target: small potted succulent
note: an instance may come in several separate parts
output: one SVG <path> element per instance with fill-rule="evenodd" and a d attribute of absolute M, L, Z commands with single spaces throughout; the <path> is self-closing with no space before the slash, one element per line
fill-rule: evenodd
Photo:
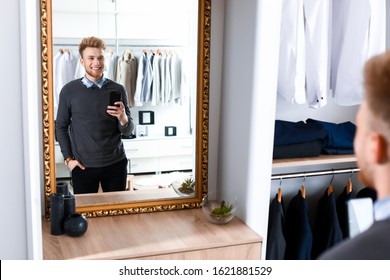
<path fill-rule="evenodd" d="M 180 181 L 181 180 L 176 181 L 171 184 L 171 186 L 179 196 L 193 196 L 195 193 L 195 181 L 192 177 L 188 177 Z"/>
<path fill-rule="evenodd" d="M 218 224 L 223 224 L 227 223 L 233 219 L 235 213 L 236 207 L 236 198 L 235 196 L 231 198 L 212 199 L 210 194 L 204 197 L 202 203 L 202 209 L 204 214 L 208 221 Z"/>

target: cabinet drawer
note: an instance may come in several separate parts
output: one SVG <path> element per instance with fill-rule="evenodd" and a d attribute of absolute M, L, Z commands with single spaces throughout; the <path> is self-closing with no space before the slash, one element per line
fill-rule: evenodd
<path fill-rule="evenodd" d="M 172 157 L 161 157 L 160 160 L 160 167 L 161 171 L 172 171 L 189 170 L 193 169 L 192 162 L 192 156 L 176 156 Z"/>
<path fill-rule="evenodd" d="M 138 145 L 134 145 L 134 147 L 125 147 L 125 152 L 128 158 L 136 158 L 153 157 L 157 155 L 159 153 L 158 152 L 157 148 L 152 145 L 149 145 L 142 144 Z"/>
<path fill-rule="evenodd" d="M 165 139 L 154 139 L 136 140 L 123 141 L 126 154 L 128 158 L 134 158 L 157 157 L 163 156 L 184 155 L 192 155 L 193 151 L 192 138 L 178 138 L 176 139 L 172 138 Z"/>
<path fill-rule="evenodd" d="M 141 173 L 152 172 L 156 172 L 160 171 L 159 168 L 159 162 L 158 158 L 135 158 L 133 159 L 129 158 L 128 169 L 128 173 L 130 174 Z"/>

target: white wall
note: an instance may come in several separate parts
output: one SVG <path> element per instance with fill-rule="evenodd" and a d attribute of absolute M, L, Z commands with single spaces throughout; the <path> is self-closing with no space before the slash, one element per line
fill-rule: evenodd
<path fill-rule="evenodd" d="M 0 69 L 0 75 L 4 81 L 1 92 L 1 103 L 4 104 L 1 113 L 1 120 L 2 134 L 0 147 L 3 160 L 0 162 L 1 176 L 1 183 L 0 187 L 1 191 L 0 203 L 1 207 L 0 216 L 1 223 L 0 254 L 0 259 L 12 259 L 27 258 L 26 222 L 24 184 L 22 175 L 24 171 L 23 160 L 23 151 L 21 148 L 23 144 L 22 117 L 22 102 L 20 78 L 21 69 L 20 50 L 20 38 L 15 34 L 19 34 L 19 1 L 7 1 L 7 9 L 1 9 L 0 24 L 0 33 L 2 38 L 8 38 L 7 43 L 3 42 L 0 47 L 0 52 L 4 54 L 11 54 L 4 56 L 2 61 L 3 65 Z M 15 15 L 9 18 L 8 14 Z"/>
<path fill-rule="evenodd" d="M 275 116 L 277 73 L 281 11 L 281 1 L 253 0 L 246 0 L 242 1 L 228 0 L 225 4 L 225 27 L 221 105 L 218 175 L 218 188 L 224 192 L 233 192 L 238 198 L 238 211 L 237 215 L 262 236 L 265 237 L 268 224 L 268 215 L 273 139 L 273 129 Z"/>
<path fill-rule="evenodd" d="M 38 19 L 35 13 L 37 4 L 26 0 L 15 1 L 11 0 L 1 0 L 1 7 L 8 7 L 0 11 L 0 36 L 4 39 L 0 47 L 0 51 L 3 55 L 0 76 L 3 82 L 0 95 L 3 106 L 1 113 L 1 121 L 2 135 L 0 144 L 2 159 L 0 165 L 1 179 L 0 218 L 1 223 L 0 240 L 0 259 L 16 259 L 39 258 L 41 249 L 36 237 L 40 236 L 40 196 L 31 193 L 40 188 L 38 172 L 40 168 L 41 161 L 39 151 L 36 145 L 39 143 L 38 129 L 40 121 L 37 115 L 38 109 L 37 102 L 39 95 L 36 76 L 38 72 L 35 62 L 40 58 L 36 47 L 38 42 L 36 36 Z M 28 10 L 30 14 L 26 15 L 25 10 Z M 33 145 L 34 153 L 30 151 Z M 30 169 L 31 165 L 35 166 Z M 28 46 L 28 50 L 24 47 Z"/>

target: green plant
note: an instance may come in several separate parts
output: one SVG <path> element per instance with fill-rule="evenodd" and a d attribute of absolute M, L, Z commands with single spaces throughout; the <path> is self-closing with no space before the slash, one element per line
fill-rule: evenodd
<path fill-rule="evenodd" d="M 226 215 L 230 213 L 233 207 L 234 206 L 230 205 L 223 200 L 220 204 L 220 207 L 215 208 L 212 210 L 212 214 L 215 215 Z"/>
<path fill-rule="evenodd" d="M 195 186 L 194 181 L 192 178 L 187 178 L 182 182 L 180 187 L 178 189 L 180 192 L 188 194 L 193 193 L 194 191 Z"/>

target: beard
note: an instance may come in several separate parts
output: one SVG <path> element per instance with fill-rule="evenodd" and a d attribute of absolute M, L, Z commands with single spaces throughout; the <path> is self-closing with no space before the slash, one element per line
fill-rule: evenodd
<path fill-rule="evenodd" d="M 90 76 L 96 79 L 98 79 L 102 77 L 103 73 L 103 67 L 101 70 L 95 71 L 97 70 L 92 70 L 88 68 L 85 68 L 86 73 Z"/>

